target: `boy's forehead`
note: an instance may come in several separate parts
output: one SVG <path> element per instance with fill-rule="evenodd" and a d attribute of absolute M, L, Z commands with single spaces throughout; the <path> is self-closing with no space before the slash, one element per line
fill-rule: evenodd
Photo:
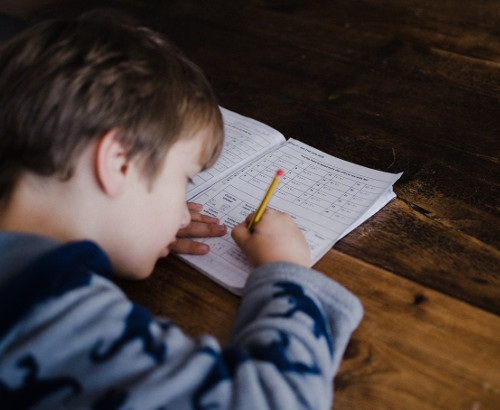
<path fill-rule="evenodd" d="M 202 129 L 188 135 L 185 135 L 176 142 L 172 148 L 176 147 L 182 151 L 182 155 L 185 161 L 189 161 L 191 165 L 192 164 L 198 165 L 202 168 L 205 164 L 207 159 L 207 147 L 209 139 L 209 134 Z"/>
<path fill-rule="evenodd" d="M 209 126 L 206 126 L 199 128 L 192 134 L 191 133 L 193 142 L 192 149 L 197 151 L 197 162 L 199 166 L 203 169 L 210 165 L 214 162 L 214 150 L 217 150 L 216 146 L 222 141 L 219 140 L 223 140 L 223 135 L 219 136 L 215 134 L 214 128 Z"/>

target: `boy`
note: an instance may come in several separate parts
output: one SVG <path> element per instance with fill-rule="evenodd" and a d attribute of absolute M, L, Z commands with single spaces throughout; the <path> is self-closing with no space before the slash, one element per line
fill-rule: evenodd
<path fill-rule="evenodd" d="M 131 278 L 147 278 L 157 259 L 173 251 L 205 252 L 195 244 L 179 240 L 176 233 L 220 235 L 225 231 L 193 205 L 185 206 L 186 182 L 215 161 L 223 143 L 222 121 L 214 94 L 200 71 L 157 34 L 119 19 L 89 14 L 74 21 L 50 21 L 31 28 L 2 46 L 0 59 L 0 255 L 2 262 L 0 277 L 0 408 L 191 409 L 261 409 L 330 408 L 333 392 L 332 381 L 352 331 L 357 327 L 363 313 L 359 301 L 340 285 L 309 269 L 309 251 L 302 235 L 289 216 L 269 210 L 251 234 L 243 223 L 233 229 L 233 237 L 256 267 L 247 284 L 229 341 L 223 349 L 209 335 L 191 341 L 173 323 L 152 317 L 145 309 L 130 302 L 110 279 L 111 273 Z"/>

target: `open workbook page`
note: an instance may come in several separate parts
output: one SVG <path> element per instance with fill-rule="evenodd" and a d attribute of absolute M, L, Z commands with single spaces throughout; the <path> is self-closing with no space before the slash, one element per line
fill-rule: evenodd
<path fill-rule="evenodd" d="M 234 293 L 240 294 L 252 267 L 231 237 L 230 232 L 233 227 L 241 222 L 258 207 L 277 170 L 282 169 L 285 173 L 269 204 L 273 208 L 290 214 L 304 234 L 309 245 L 313 264 L 323 256 L 337 241 L 379 210 L 395 196 L 391 187 L 402 174 L 393 174 L 374 170 L 341 160 L 296 140 L 290 139 L 250 164 L 190 198 L 190 200 L 204 205 L 204 213 L 217 217 L 229 228 L 225 237 L 201 239 L 212 248 L 208 255 L 179 255 L 182 259 Z"/>
<path fill-rule="evenodd" d="M 198 174 L 187 187 L 187 194 L 188 198 L 192 197 L 216 182 L 217 181 L 230 175 L 242 167 L 260 157 L 285 141 L 285 137 L 280 132 L 265 124 L 220 107 L 224 122 L 225 140 L 223 149 L 219 158 L 213 167 Z"/>

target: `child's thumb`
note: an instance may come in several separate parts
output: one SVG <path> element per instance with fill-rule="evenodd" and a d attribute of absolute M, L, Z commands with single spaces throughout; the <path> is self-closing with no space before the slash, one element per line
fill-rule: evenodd
<path fill-rule="evenodd" d="M 232 229 L 231 235 L 235 242 L 241 247 L 245 242 L 251 234 L 247 227 L 248 223 L 245 221 L 236 226 Z"/>

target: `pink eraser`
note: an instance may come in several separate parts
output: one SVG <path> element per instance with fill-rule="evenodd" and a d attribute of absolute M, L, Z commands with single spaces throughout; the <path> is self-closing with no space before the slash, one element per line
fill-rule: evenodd
<path fill-rule="evenodd" d="M 276 176 L 280 177 L 284 175 L 284 171 L 280 169 L 276 172 Z"/>

